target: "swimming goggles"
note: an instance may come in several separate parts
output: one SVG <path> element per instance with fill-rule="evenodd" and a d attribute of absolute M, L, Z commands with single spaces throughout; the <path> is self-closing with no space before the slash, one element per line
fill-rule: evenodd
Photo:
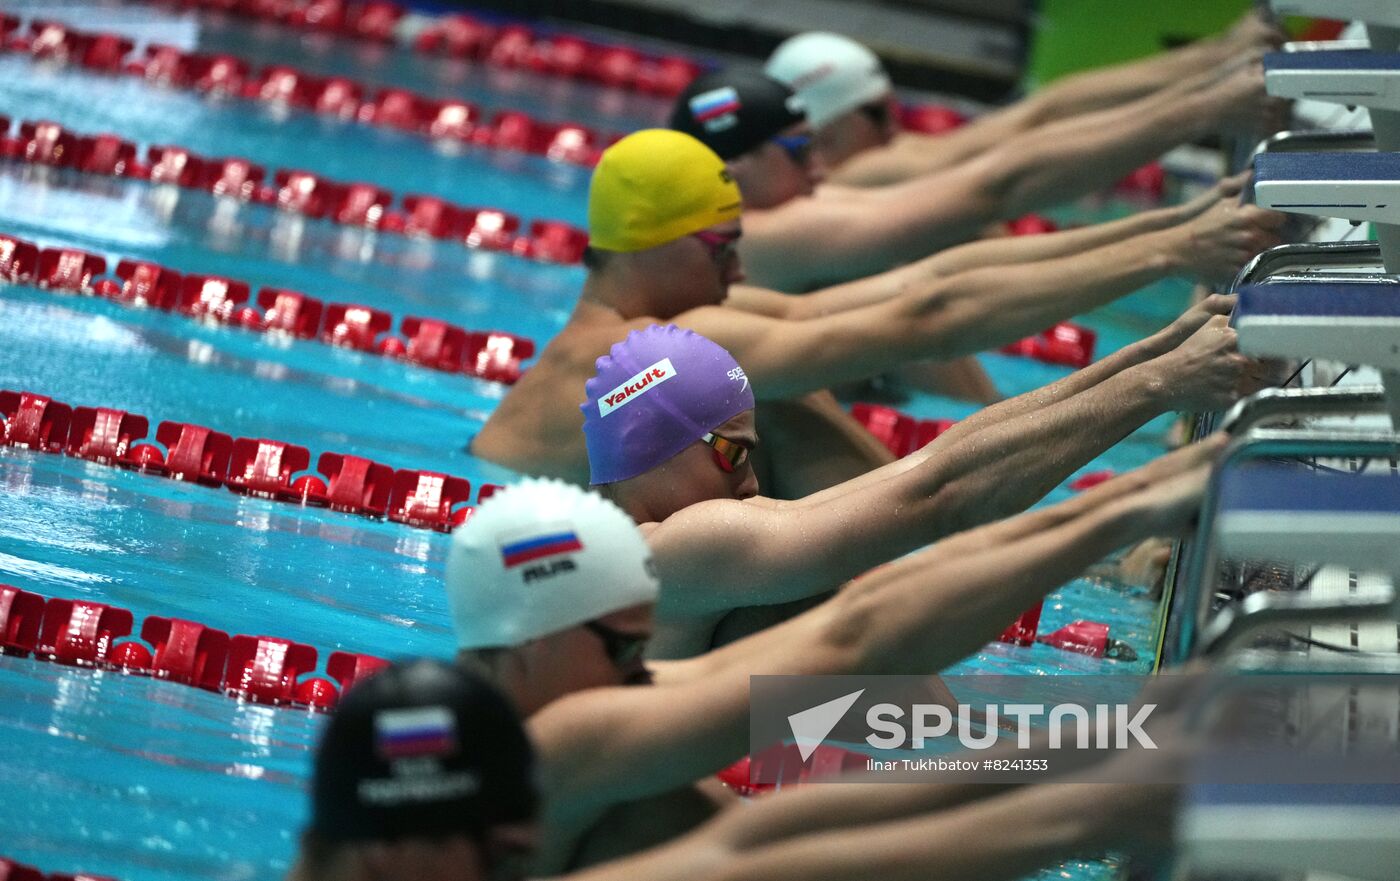
<path fill-rule="evenodd" d="M 605 652 L 611 661 L 618 667 L 625 667 L 640 659 L 646 648 L 648 637 L 621 632 L 596 621 L 586 621 L 583 625 L 603 642 Z"/>
<path fill-rule="evenodd" d="M 690 234 L 705 246 L 711 258 L 715 263 L 723 265 L 733 256 L 737 242 L 741 238 L 742 232 L 722 233 L 703 230 Z"/>
<path fill-rule="evenodd" d="M 725 473 L 734 473 L 746 463 L 751 450 L 745 445 L 713 433 L 707 433 L 699 440 L 711 447 L 716 463 Z"/>
<path fill-rule="evenodd" d="M 810 157 L 812 138 L 810 134 L 798 134 L 794 135 L 777 136 L 769 140 L 781 147 L 797 165 L 805 167 Z"/>

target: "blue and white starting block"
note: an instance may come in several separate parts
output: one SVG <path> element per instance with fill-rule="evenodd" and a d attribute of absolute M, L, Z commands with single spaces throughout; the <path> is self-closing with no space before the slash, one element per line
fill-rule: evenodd
<path fill-rule="evenodd" d="M 1264 60 L 1267 93 L 1276 97 L 1311 100 L 1376 109 L 1400 111 L 1400 53 L 1350 49 L 1269 53 Z"/>
<path fill-rule="evenodd" d="M 1400 475 L 1385 473 L 1338 473 L 1264 462 L 1247 462 L 1225 468 L 1219 476 L 1216 533 L 1219 552 L 1231 559 L 1265 560 L 1299 564 L 1339 562 L 1358 570 L 1400 575 Z"/>

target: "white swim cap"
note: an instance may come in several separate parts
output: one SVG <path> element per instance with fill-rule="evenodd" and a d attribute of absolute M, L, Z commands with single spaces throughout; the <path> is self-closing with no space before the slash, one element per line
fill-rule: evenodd
<path fill-rule="evenodd" d="M 659 586 L 652 567 L 650 550 L 637 526 L 619 507 L 595 494 L 554 479 L 527 479 L 486 500 L 467 523 L 454 532 L 446 570 L 447 590 L 459 648 L 512 647 L 634 605 L 656 602 Z"/>
<path fill-rule="evenodd" d="M 808 122 L 815 129 L 819 129 L 838 117 L 861 106 L 883 99 L 893 87 L 877 56 L 862 44 L 841 35 L 825 32 L 809 32 L 792 37 L 780 44 L 768 61 L 765 70 L 768 75 L 790 86 L 806 108 Z"/>

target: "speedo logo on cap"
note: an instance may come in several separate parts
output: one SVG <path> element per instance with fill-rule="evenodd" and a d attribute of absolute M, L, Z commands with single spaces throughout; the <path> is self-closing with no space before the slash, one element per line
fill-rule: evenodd
<path fill-rule="evenodd" d="M 668 357 L 644 369 L 608 393 L 599 398 L 598 405 L 600 416 L 605 417 L 638 397 L 647 393 L 660 384 L 674 377 L 677 373 Z"/>
<path fill-rule="evenodd" d="M 824 62 L 814 69 L 793 79 L 790 83 L 791 88 L 798 90 L 808 87 L 825 78 L 835 71 L 835 66 L 829 62 Z"/>

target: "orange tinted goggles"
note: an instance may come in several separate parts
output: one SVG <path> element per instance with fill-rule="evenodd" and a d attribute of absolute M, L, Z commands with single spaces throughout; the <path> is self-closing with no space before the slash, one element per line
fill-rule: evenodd
<path fill-rule="evenodd" d="M 750 452 L 749 446 L 713 433 L 707 433 L 700 440 L 712 448 L 716 464 L 727 473 L 734 473 L 747 462 Z"/>

